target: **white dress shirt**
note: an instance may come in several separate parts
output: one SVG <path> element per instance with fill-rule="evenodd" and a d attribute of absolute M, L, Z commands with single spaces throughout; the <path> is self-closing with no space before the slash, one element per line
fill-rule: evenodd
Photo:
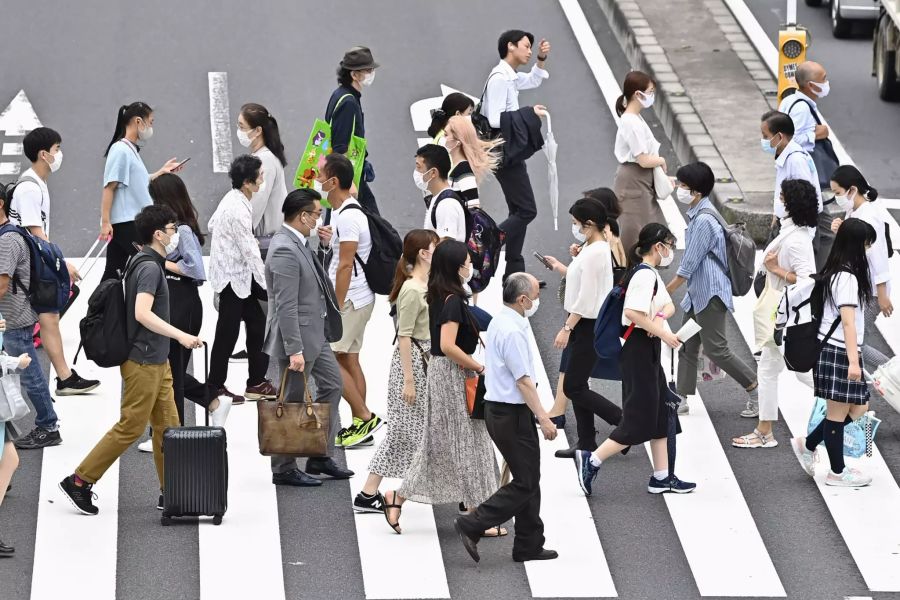
<path fill-rule="evenodd" d="M 783 99 L 779 106 L 778 111 L 790 115 L 795 127 L 793 140 L 808 152 L 812 152 L 816 142 L 815 129 L 817 124 L 811 110 L 817 111 L 817 102 L 802 92 L 798 91 Z"/>
<path fill-rule="evenodd" d="M 486 333 L 485 358 L 485 401 L 513 404 L 526 404 L 523 397 L 517 386 L 518 380 L 528 375 L 534 382 L 534 360 L 529 339 L 529 320 L 505 304 L 491 321 Z"/>
<path fill-rule="evenodd" d="M 596 319 L 602 305 L 613 286 L 611 251 L 608 243 L 604 241 L 597 241 L 585 246 L 578 255 L 574 257 L 567 270 L 564 309 L 571 314 L 577 314 L 583 318 Z"/>
<path fill-rule="evenodd" d="M 818 174 L 812 158 L 793 138 L 775 160 L 776 176 L 773 203 L 773 212 L 781 202 L 780 198 L 782 181 L 789 179 L 797 179 L 804 180 L 810 183 L 816 191 L 818 206 L 818 212 L 822 212 L 823 206 Z"/>
<path fill-rule="evenodd" d="M 885 283 L 889 296 L 891 291 L 890 284 L 891 275 L 889 261 L 892 250 L 888 248 L 885 226 L 889 215 L 884 214 L 885 209 L 870 201 L 865 201 L 858 208 L 847 211 L 845 218 L 857 218 L 868 223 L 876 230 L 876 240 L 866 253 L 870 274 L 870 280 L 875 294 L 875 288 L 878 284 Z"/>
<path fill-rule="evenodd" d="M 549 73 L 535 64 L 529 72 L 519 72 L 513 69 L 504 59 L 490 72 L 482 105 L 482 113 L 488 120 L 491 126 L 496 129 L 500 129 L 500 113 L 515 111 L 520 108 L 518 99 L 519 91 L 536 88 L 541 85 L 542 81 L 549 77 Z"/>

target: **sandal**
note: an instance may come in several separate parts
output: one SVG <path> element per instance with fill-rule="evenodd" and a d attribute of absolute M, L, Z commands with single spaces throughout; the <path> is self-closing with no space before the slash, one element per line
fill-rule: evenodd
<path fill-rule="evenodd" d="M 773 434 L 763 434 L 756 429 L 752 433 L 732 439 L 732 446 L 739 448 L 771 448 L 776 447 L 778 443 Z"/>
<path fill-rule="evenodd" d="M 489 528 L 483 532 L 482 531 L 481 537 L 486 538 L 494 538 L 503 537 L 508 535 L 508 529 L 498 526 L 494 526 Z"/>
<path fill-rule="evenodd" d="M 389 491 L 384 496 L 384 500 L 383 511 L 388 525 L 398 534 L 402 534 L 399 522 L 400 515 L 402 511 L 402 504 L 396 504 L 397 496 L 397 491 Z M 394 508 L 398 510 L 397 522 L 393 523 L 390 520 L 388 511 Z M 390 494 L 390 501 L 388 498 L 388 494 Z"/>

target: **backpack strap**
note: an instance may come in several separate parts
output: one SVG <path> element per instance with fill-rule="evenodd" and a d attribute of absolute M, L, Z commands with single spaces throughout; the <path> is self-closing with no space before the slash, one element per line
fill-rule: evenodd
<path fill-rule="evenodd" d="M 727 256 L 727 246 L 728 242 L 727 237 L 727 223 L 721 215 L 716 211 L 708 208 L 704 208 L 697 212 L 697 216 L 704 214 L 712 216 L 719 224 L 723 231 L 723 236 L 725 236 L 726 254 Z M 710 254 L 715 262 L 722 268 L 726 276 L 730 278 L 730 273 L 728 269 L 727 263 L 723 263 L 719 257 L 711 250 L 707 253 Z"/>
<path fill-rule="evenodd" d="M 627 288 L 630 284 L 633 277 L 637 272 L 643 268 L 649 269 L 649 266 L 642 262 L 640 263 L 633 269 L 631 274 L 623 291 L 627 293 Z M 633 321 L 621 336 L 623 340 L 627 340 L 635 328 L 635 324 Z M 651 298 L 651 303 L 657 293 L 659 280 L 657 276 L 654 282 L 654 286 Z"/>
<path fill-rule="evenodd" d="M 443 200 L 447 198 L 454 197 L 459 202 L 461 207 L 463 208 L 464 216 L 467 211 L 465 206 L 465 202 L 457 192 L 451 188 L 447 188 L 438 194 L 439 195 L 432 200 L 431 221 L 433 227 L 437 228 L 436 219 L 436 215 L 438 204 Z"/>
<path fill-rule="evenodd" d="M 338 214 L 342 214 L 343 211 L 349 209 L 360 210 L 368 219 L 368 215 L 361 205 L 355 203 L 351 203 L 341 208 Z M 356 263 L 357 261 L 361 267 L 365 268 L 365 262 L 361 258 L 357 252 L 354 258 Z M 354 275 L 358 274 L 357 273 L 356 266 L 354 263 Z"/>
<path fill-rule="evenodd" d="M 806 104 L 809 110 L 817 125 L 822 125 L 821 121 L 817 113 L 812 104 L 808 101 L 802 98 L 798 98 L 792 103 L 788 109 L 787 113 L 789 114 L 793 107 L 800 103 Z"/>

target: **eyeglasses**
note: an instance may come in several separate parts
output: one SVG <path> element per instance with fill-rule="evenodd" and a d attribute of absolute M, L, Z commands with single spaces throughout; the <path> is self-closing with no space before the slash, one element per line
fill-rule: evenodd
<path fill-rule="evenodd" d="M 177 232 L 177 225 L 171 224 L 173 225 L 166 225 L 163 229 L 164 232 L 169 233 L 173 233 Z"/>
<path fill-rule="evenodd" d="M 322 215 L 322 210 L 317 210 L 319 211 L 311 211 L 306 213 L 309 214 L 313 216 L 317 219 Z"/>

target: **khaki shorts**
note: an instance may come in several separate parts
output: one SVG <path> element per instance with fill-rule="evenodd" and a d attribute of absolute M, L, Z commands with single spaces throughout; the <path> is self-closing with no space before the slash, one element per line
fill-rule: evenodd
<path fill-rule="evenodd" d="M 331 344 L 332 351 L 339 353 L 358 354 L 361 350 L 363 342 L 365 329 L 371 317 L 375 303 L 373 302 L 359 309 L 354 308 L 350 300 L 346 300 L 342 308 L 342 317 L 343 337 L 337 342 Z"/>

